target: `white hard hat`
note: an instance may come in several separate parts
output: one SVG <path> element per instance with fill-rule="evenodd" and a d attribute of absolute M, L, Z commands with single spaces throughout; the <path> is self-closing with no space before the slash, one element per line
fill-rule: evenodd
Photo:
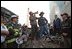
<path fill-rule="evenodd" d="M 11 19 L 14 18 L 18 18 L 18 16 L 17 15 L 13 15 L 12 14 Z"/>
<path fill-rule="evenodd" d="M 11 18 L 16 17 L 18 16 L 16 15 L 12 15 Z"/>

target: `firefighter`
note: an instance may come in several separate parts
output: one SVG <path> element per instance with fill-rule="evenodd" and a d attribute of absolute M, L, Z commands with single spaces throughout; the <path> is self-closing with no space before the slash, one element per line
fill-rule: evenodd
<path fill-rule="evenodd" d="M 9 48 L 17 48 L 16 38 L 19 37 L 20 33 L 19 35 L 20 31 L 18 25 L 18 16 L 14 15 L 13 16 L 12 14 L 10 23 L 8 23 L 7 27 L 10 33 L 6 40 L 7 46 Z"/>

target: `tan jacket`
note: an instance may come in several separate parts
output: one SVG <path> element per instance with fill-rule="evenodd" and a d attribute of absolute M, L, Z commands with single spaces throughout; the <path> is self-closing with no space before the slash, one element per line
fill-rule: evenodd
<path fill-rule="evenodd" d="M 30 16 L 29 18 L 31 26 L 32 25 L 36 25 L 37 24 L 36 19 L 38 19 L 34 16 Z"/>

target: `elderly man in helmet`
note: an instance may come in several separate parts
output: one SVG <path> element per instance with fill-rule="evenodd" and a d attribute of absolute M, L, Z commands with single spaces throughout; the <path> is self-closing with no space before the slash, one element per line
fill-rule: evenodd
<path fill-rule="evenodd" d="M 64 35 L 64 41 L 65 39 L 64 43 L 64 46 L 68 48 L 72 47 L 71 46 L 71 19 L 70 19 L 68 14 L 67 13 L 63 13 L 62 15 L 61 13 L 62 20 L 63 18 L 62 25 L 62 31 L 61 29 L 62 33 L 63 37 Z"/>
<path fill-rule="evenodd" d="M 43 18 L 44 12 L 42 12 L 39 14 L 40 18 L 39 17 L 38 22 L 40 29 L 40 37 L 42 37 L 44 35 L 50 35 L 48 27 L 47 23 L 48 25 L 48 21 L 47 20 L 44 16 Z"/>
<path fill-rule="evenodd" d="M 9 48 L 16 48 L 17 46 L 16 42 L 16 38 L 19 37 L 20 33 L 19 35 L 20 31 L 18 25 L 17 21 L 18 23 L 18 16 L 16 15 L 12 15 L 11 17 L 11 21 L 8 23 L 7 27 L 10 33 L 8 38 L 7 36 L 7 41 L 6 41 L 8 49 Z"/>

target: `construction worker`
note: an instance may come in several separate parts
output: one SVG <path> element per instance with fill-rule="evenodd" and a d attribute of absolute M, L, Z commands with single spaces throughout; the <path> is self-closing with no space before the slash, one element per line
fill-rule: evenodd
<path fill-rule="evenodd" d="M 44 12 L 40 12 L 39 16 L 41 17 L 38 19 L 38 24 L 40 28 L 40 37 L 44 36 L 42 35 L 47 35 L 47 33 L 49 37 L 50 34 L 49 29 L 47 23 L 48 25 L 48 22 L 46 18 L 44 16 L 43 18 Z"/>
<path fill-rule="evenodd" d="M 18 16 L 14 15 L 11 16 L 11 21 L 7 26 L 8 29 L 10 33 L 9 36 L 8 36 L 6 41 L 8 49 L 9 48 L 17 48 L 16 38 L 19 37 L 20 33 L 19 35 L 20 31 L 18 27 L 18 22 L 17 24 L 18 20 Z"/>

